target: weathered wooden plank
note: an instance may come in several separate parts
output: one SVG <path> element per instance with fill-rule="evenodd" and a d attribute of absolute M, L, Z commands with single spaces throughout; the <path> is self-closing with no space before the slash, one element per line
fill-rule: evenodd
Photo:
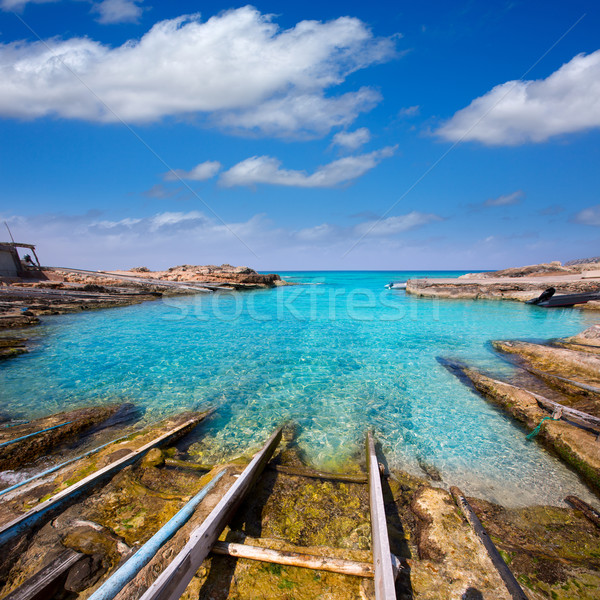
<path fill-rule="evenodd" d="M 395 579 L 391 556 L 381 482 L 381 478 L 378 459 L 376 454 L 374 440 L 370 431 L 367 435 L 367 460 L 369 479 L 370 510 L 373 560 L 375 575 L 375 592 L 376 600 L 396 600 L 395 585 Z"/>
<path fill-rule="evenodd" d="M 565 498 L 565 501 L 572 505 L 575 508 L 579 510 L 593 523 L 600 528 L 600 513 L 593 507 L 576 496 L 570 495 Z"/>
<path fill-rule="evenodd" d="M 76 483 L 70 486 L 11 521 L 0 528 L 0 547 L 15 536 L 32 527 L 47 515 L 60 507 L 66 502 L 73 499 L 106 479 L 112 477 L 123 468 L 133 463 L 149 450 L 196 426 L 206 415 L 202 415 L 191 419 L 152 440 L 143 446 L 120 459 L 93 473 Z"/>
<path fill-rule="evenodd" d="M 553 412 L 558 409 L 562 409 L 562 418 L 567 418 L 582 425 L 588 426 L 598 430 L 600 429 L 600 418 L 594 416 L 589 414 L 569 407 L 556 402 L 529 390 L 499 380 L 491 379 L 493 382 L 511 387 L 518 390 L 526 392 L 535 398 L 537 402 L 547 409 Z"/>
<path fill-rule="evenodd" d="M 64 582 L 70 568 L 86 555 L 70 549 L 67 549 L 56 558 L 12 592 L 6 596 L 4 600 L 46 600 L 53 597 Z"/>
<path fill-rule="evenodd" d="M 201 525 L 191 533 L 189 540 L 180 552 L 142 596 L 141 600 L 177 600 L 183 593 L 194 575 L 208 554 L 223 529 L 237 509 L 252 486 L 270 459 L 281 439 L 283 427 L 279 427 L 256 455 Z"/>
<path fill-rule="evenodd" d="M 363 475 L 330 473 L 304 468 L 291 467 L 282 465 L 269 465 L 268 468 L 277 472 L 280 473 L 292 476 L 320 479 L 350 483 L 366 484 L 369 480 Z"/>
<path fill-rule="evenodd" d="M 508 592 L 514 600 L 529 600 L 520 585 L 505 562 L 484 528 L 464 495 L 459 488 L 452 486 L 450 491 L 457 505 L 466 519 L 469 523 L 485 548 L 491 561 L 504 583 Z"/>
<path fill-rule="evenodd" d="M 285 551 L 257 546 L 224 542 L 216 542 L 211 550 L 213 554 L 223 555 L 277 564 L 332 572 L 347 575 L 370 578 L 374 578 L 374 566 L 370 563 L 361 562 L 297 552 Z"/>

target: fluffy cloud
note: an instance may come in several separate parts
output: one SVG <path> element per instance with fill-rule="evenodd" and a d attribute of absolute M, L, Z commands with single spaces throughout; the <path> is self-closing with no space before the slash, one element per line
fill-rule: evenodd
<path fill-rule="evenodd" d="M 110 269 L 146 265 L 151 268 L 164 268 L 178 264 L 248 264 L 261 270 L 304 268 L 347 268 L 352 267 L 369 268 L 380 265 L 390 268 L 397 264 L 399 250 L 409 244 L 420 246 L 414 260 L 431 251 L 425 240 L 411 241 L 397 234 L 438 219 L 435 215 L 412 213 L 384 220 L 383 226 L 365 239 L 349 264 L 343 257 L 350 243 L 356 240 L 365 225 L 354 227 L 342 227 L 327 223 L 301 229 L 280 228 L 260 214 L 247 220 L 224 222 L 198 210 L 162 212 L 145 216 L 130 216 L 126 218 L 112 218 L 95 210 L 80 215 L 42 214 L 25 216 L 0 214 L 0 222 L 6 220 L 19 239 L 36 243 L 38 254 L 44 265 Z M 432 264 L 439 266 L 440 254 L 436 251 Z"/>
<path fill-rule="evenodd" d="M 600 204 L 587 208 L 577 213 L 573 218 L 573 222 L 580 224 L 595 226 L 600 226 Z"/>
<path fill-rule="evenodd" d="M 143 11 L 139 5 L 144 0 L 105 0 L 93 6 L 92 11 L 98 14 L 98 22 L 105 24 L 109 24 L 129 22 L 137 22 Z"/>
<path fill-rule="evenodd" d="M 349 150 L 355 150 L 361 146 L 369 142 L 371 135 L 369 129 L 363 127 L 351 132 L 342 131 L 337 133 L 333 137 L 332 143 Z"/>
<path fill-rule="evenodd" d="M 390 217 L 383 219 L 368 221 L 361 223 L 355 227 L 356 234 L 362 236 L 373 236 L 382 237 L 395 235 L 427 224 L 436 221 L 440 221 L 442 218 L 434 214 L 413 211 L 404 215 Z"/>
<path fill-rule="evenodd" d="M 238 163 L 220 176 L 220 183 L 227 187 L 260 184 L 258 183 L 306 188 L 324 188 L 333 187 L 356 179 L 375 167 L 385 158 L 392 156 L 396 150 L 395 146 L 386 148 L 366 154 L 341 158 L 318 168 L 313 174 L 309 175 L 303 171 L 282 169 L 280 160 L 267 156 L 255 156 Z"/>
<path fill-rule="evenodd" d="M 202 23 L 197 15 L 159 22 L 140 39 L 112 48 L 87 38 L 51 39 L 45 42 L 18 42 L 0 45 L 0 116 L 34 118 L 48 115 L 102 122 L 152 122 L 167 116 L 205 114 L 224 127 L 256 130 L 264 133 L 301 131 L 322 135 L 335 125 L 347 125 L 361 111 L 370 110 L 380 96 L 368 87 L 336 97 L 325 97 L 325 90 L 342 83 L 349 74 L 372 64 L 390 59 L 394 54 L 394 40 L 375 38 L 359 19 L 343 17 L 328 22 L 304 21 L 287 30 L 280 30 L 271 18 L 248 6 L 222 13 Z"/>
<path fill-rule="evenodd" d="M 484 95 L 472 101 L 469 106 L 459 111 L 437 130 L 437 134 L 450 141 L 478 141 L 488 145 L 514 145 L 532 142 L 543 142 L 556 135 L 578 132 L 600 127 L 600 50 L 588 55 L 580 54 L 545 79 L 533 81 L 510 81 L 495 87 Z"/>
<path fill-rule="evenodd" d="M 217 161 L 206 161 L 199 164 L 189 171 L 178 169 L 167 172 L 164 176 L 165 181 L 177 181 L 183 179 L 195 181 L 201 181 L 209 179 L 215 176 L 222 167 L 221 163 Z"/>
<path fill-rule="evenodd" d="M 484 206 L 488 207 L 503 206 L 512 205 L 520 203 L 524 195 L 522 191 L 518 190 L 510 194 L 504 195 L 494 198 L 490 198 L 483 203 Z"/>

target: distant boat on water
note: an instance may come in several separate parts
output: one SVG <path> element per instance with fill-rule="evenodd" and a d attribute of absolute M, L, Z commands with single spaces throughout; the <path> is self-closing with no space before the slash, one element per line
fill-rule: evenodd
<path fill-rule="evenodd" d="M 406 289 L 407 282 L 391 282 L 387 284 L 386 283 L 385 288 L 390 289 Z"/>

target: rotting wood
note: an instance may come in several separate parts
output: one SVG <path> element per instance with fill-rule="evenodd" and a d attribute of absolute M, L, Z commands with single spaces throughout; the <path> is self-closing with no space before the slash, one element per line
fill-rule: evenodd
<path fill-rule="evenodd" d="M 216 542 L 211 550 L 213 554 L 222 555 L 289 566 L 326 571 L 341 574 L 369 578 L 374 578 L 374 564 L 312 554 L 305 552 L 284 551 L 261 546 L 224 542 Z M 403 567 L 401 560 L 392 554 L 391 558 L 394 569 L 400 571 Z"/>
<path fill-rule="evenodd" d="M 462 492 L 458 487 L 452 486 L 450 491 L 457 505 L 466 519 L 469 523 L 485 548 L 491 561 L 504 583 L 508 592 L 514 600 L 528 600 L 523 590 L 504 560 Z"/>
<path fill-rule="evenodd" d="M 217 540 L 219 535 L 233 515 L 254 483 L 264 469 L 280 441 L 282 436 L 283 427 L 279 427 L 273 434 L 249 464 L 200 526 L 192 532 L 188 541 L 184 547 L 142 596 L 141 600 L 178 600 Z"/>
<path fill-rule="evenodd" d="M 174 467 L 198 471 L 198 470 L 207 472 L 213 469 L 215 465 L 211 466 L 205 465 L 189 461 L 170 458 L 165 458 L 165 465 L 170 467 Z"/>
<path fill-rule="evenodd" d="M 281 465 L 268 465 L 268 469 L 287 475 L 336 481 L 351 483 L 365 484 L 368 483 L 367 477 L 363 475 L 328 473 L 310 469 L 293 467 Z"/>
<path fill-rule="evenodd" d="M 396 600 L 395 585 L 395 579 L 391 556 L 381 481 L 380 467 L 377 458 L 373 436 L 369 431 L 367 437 L 367 461 L 369 477 L 370 514 L 371 524 L 372 548 L 375 577 L 375 592 L 376 600 Z"/>
<path fill-rule="evenodd" d="M 570 504 L 575 508 L 579 510 L 593 523 L 600 528 L 600 513 L 593 507 L 576 496 L 570 495 L 565 498 L 566 502 Z"/>
<path fill-rule="evenodd" d="M 558 403 L 536 393 L 518 386 L 490 378 L 491 381 L 497 384 L 502 384 L 527 393 L 536 399 L 536 401 L 546 409 L 554 412 L 558 409 L 562 409 L 562 419 L 575 422 L 581 425 L 595 429 L 596 431 L 600 431 L 600 418 L 588 414 Z"/>
<path fill-rule="evenodd" d="M 42 519 L 52 513 L 66 502 L 73 499 L 106 479 L 114 475 L 123 468 L 133 463 L 149 450 L 164 443 L 176 436 L 182 434 L 196 426 L 206 415 L 206 414 L 189 419 L 184 423 L 165 433 L 120 459 L 93 473 L 74 484 L 59 492 L 50 498 L 9 522 L 0 528 L 0 547 L 17 535 L 32 527 Z"/>
<path fill-rule="evenodd" d="M 368 483 L 367 477 L 359 474 L 348 474 L 323 472 L 307 468 L 286 466 L 282 465 L 269 464 L 266 469 L 281 473 L 286 475 L 351 483 L 364 484 Z M 170 467 L 175 467 L 192 470 L 205 471 L 210 471 L 213 466 L 177 459 L 167 458 L 164 464 Z"/>
<path fill-rule="evenodd" d="M 68 574 L 68 571 L 80 560 L 87 555 L 68 549 L 61 553 L 58 557 L 45 566 L 12 592 L 5 597 L 4 600 L 44 600 L 54 597 L 54 595 L 61 587 Z"/>

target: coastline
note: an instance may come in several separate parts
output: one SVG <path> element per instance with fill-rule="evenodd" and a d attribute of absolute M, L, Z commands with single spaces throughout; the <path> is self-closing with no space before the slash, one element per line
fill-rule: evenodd
<path fill-rule="evenodd" d="M 73 585 L 86 598 L 138 544 L 146 540 L 204 484 L 226 469 L 227 473 L 204 504 L 200 505 L 190 522 L 124 590 L 122 597 L 138 598 L 159 570 L 165 569 L 173 552 L 182 547 L 194 526 L 198 526 L 249 462 L 248 447 L 236 458 L 210 462 L 201 459 L 213 454 L 214 435 L 205 429 L 190 442 L 153 449 L 143 460 L 123 470 L 104 486 L 58 516 L 52 523 L 36 532 L 24 546 L 15 546 L 20 554 L 7 576 L 4 593 L 14 589 L 64 547 L 94 558 L 101 566 L 90 579 L 78 578 Z M 317 473 L 298 451 L 291 435 L 250 498 L 223 535 L 228 541 L 280 551 L 330 556 L 368 563 L 371 559 L 366 487 L 358 481 L 337 481 L 338 474 Z M 483 548 L 446 489 L 452 481 L 440 481 L 435 466 L 423 463 L 421 478 L 398 469 L 390 469 L 383 482 L 391 549 L 402 563 L 402 589 L 410 589 L 414 599 L 437 597 L 449 600 L 460 597 L 468 589 L 476 589 L 486 598 L 507 598 Z M 578 509 L 562 506 L 508 506 L 469 494 L 467 498 L 519 581 L 532 597 L 593 598 L 600 587 L 600 565 L 595 553 L 600 544 L 599 532 Z M 290 590 L 290 597 L 305 598 L 321 590 L 324 583 L 331 589 L 332 600 L 351 597 L 373 599 L 371 580 L 292 567 L 268 566 L 240 558 L 211 555 L 190 585 L 189 594 L 251 597 L 259 581 L 268 598 L 280 598 L 283 589 Z M 39 488 L 31 488 L 24 496 L 27 506 L 34 506 L 48 495 L 63 490 L 141 443 L 113 444 L 97 455 L 60 471 L 56 479 L 45 479 Z M 587 346 L 591 355 L 598 343 L 593 335 L 580 335 L 547 343 L 550 348 Z M 144 441 L 160 435 L 187 415 L 178 415 L 145 428 Z M 339 466 L 343 474 L 364 478 L 364 465 L 359 457 Z M 551 422 L 543 427 L 538 440 L 546 445 L 548 431 L 558 427 L 561 440 L 572 425 Z M 526 425 L 528 430 L 537 424 L 543 413 L 537 411 Z M 23 499 L 15 496 L 10 510 L 22 511 Z M 587 586 L 581 594 L 577 585 L 583 576 Z M 551 349 L 553 363 L 558 362 Z"/>
<path fill-rule="evenodd" d="M 163 271 L 152 271 L 143 267 L 125 271 L 98 272 L 76 269 L 45 268 L 32 274 L 35 278 L 0 278 L 0 331 L 22 329 L 40 324 L 40 317 L 127 306 L 155 300 L 160 298 L 213 292 L 217 290 L 246 290 L 292 284 L 282 281 L 277 274 L 260 274 L 248 267 L 183 265 Z M 25 336 L 3 336 L 0 340 L 0 360 L 16 357 L 27 352 Z"/>
<path fill-rule="evenodd" d="M 441 278 L 409 279 L 406 286 L 406 292 L 413 295 L 429 298 L 460 299 L 477 300 L 481 299 L 494 300 L 507 300 L 525 302 L 539 296 L 545 290 L 551 287 L 556 289 L 557 294 L 572 294 L 600 291 L 600 263 L 583 263 L 570 268 L 556 262 L 493 272 L 469 273 L 454 279 Z M 585 304 L 575 305 L 577 309 L 600 310 L 600 301 L 592 301 Z"/>

